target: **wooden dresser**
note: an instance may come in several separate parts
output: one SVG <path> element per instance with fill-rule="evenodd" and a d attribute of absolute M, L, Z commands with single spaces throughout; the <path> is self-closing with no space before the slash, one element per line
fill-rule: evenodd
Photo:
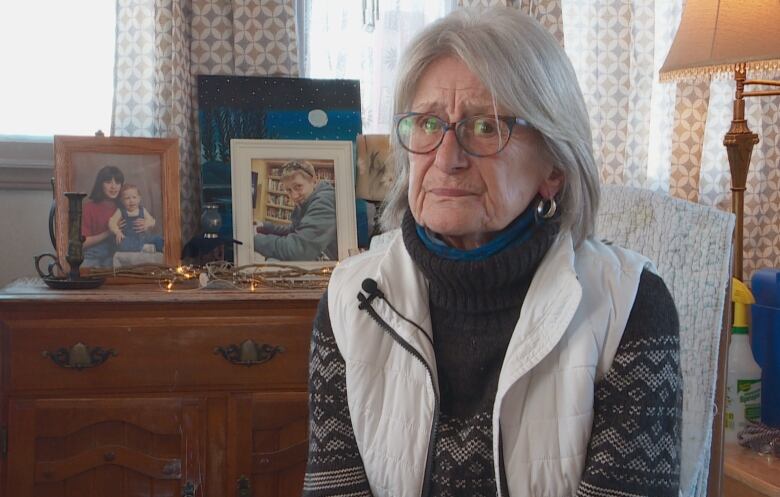
<path fill-rule="evenodd" d="M 15 497 L 149 497 L 295 496 L 301 493 L 307 450 L 307 370 L 310 330 L 321 290 L 243 292 L 202 290 L 166 292 L 153 285 L 106 286 L 93 291 L 53 292 L 40 283 L 18 282 L 0 292 L 0 496 Z"/>

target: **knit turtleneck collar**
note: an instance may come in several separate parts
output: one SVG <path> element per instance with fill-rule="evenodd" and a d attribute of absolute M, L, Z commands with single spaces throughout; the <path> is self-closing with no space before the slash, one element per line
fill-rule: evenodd
<path fill-rule="evenodd" d="M 503 230 L 496 234 L 494 238 L 487 243 L 476 248 L 467 250 L 450 247 L 434 233 L 418 224 L 417 229 L 418 237 L 431 252 L 443 258 L 454 260 L 469 260 L 474 261 L 486 259 L 502 251 L 510 245 L 520 244 L 530 239 L 537 227 L 537 222 L 534 208 L 528 208 Z"/>
<path fill-rule="evenodd" d="M 468 312 L 481 312 L 504 309 L 518 305 L 522 302 L 531 279 L 539 263 L 553 242 L 558 232 L 558 222 L 552 221 L 537 226 L 530 238 L 519 244 L 511 244 L 499 252 L 481 260 L 453 260 L 442 257 L 429 249 L 420 238 L 417 231 L 417 225 L 410 211 L 407 211 L 402 222 L 403 239 L 408 252 L 428 280 L 431 305 Z"/>

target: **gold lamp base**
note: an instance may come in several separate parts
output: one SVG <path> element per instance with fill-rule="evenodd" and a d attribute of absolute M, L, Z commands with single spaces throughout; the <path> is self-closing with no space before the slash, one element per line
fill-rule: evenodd
<path fill-rule="evenodd" d="M 738 64 L 735 69 L 736 89 L 731 126 L 724 138 L 724 144 L 726 148 L 731 176 L 732 210 L 736 218 L 733 257 L 733 276 L 743 282 L 744 216 L 744 195 L 753 147 L 760 142 L 757 134 L 750 131 L 745 118 L 745 104 L 744 97 L 751 96 L 780 95 L 780 90 L 745 92 L 744 87 L 752 84 L 774 86 L 780 86 L 780 82 L 758 80 L 752 81 L 746 80 L 746 68 L 744 64 Z"/>

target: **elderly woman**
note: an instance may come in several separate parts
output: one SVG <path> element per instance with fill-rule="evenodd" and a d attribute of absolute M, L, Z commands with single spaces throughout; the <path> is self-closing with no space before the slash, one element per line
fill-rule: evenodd
<path fill-rule="evenodd" d="M 384 218 L 401 226 L 387 246 L 344 261 L 335 270 L 315 321 L 310 368 L 310 447 L 304 495 L 565 497 L 569 496 L 677 496 L 679 486 L 681 391 L 677 314 L 669 291 L 644 256 L 593 239 L 599 188 L 586 110 L 572 67 L 555 40 L 532 19 L 512 8 L 478 12 L 458 11 L 428 27 L 413 40 L 400 67 L 396 86 L 394 144 L 399 175 Z"/>
<path fill-rule="evenodd" d="M 295 206 L 291 216 L 291 223 L 286 225 L 264 222 L 255 228 L 258 233 L 254 237 L 254 250 L 266 257 L 284 261 L 338 260 L 335 190 L 329 182 L 318 180 L 315 169 L 310 162 L 301 160 L 291 160 L 283 165 L 280 180 L 282 188 L 287 194 Z"/>

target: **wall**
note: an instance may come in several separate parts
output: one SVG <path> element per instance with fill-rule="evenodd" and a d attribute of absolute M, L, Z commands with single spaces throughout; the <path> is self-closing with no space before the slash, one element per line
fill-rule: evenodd
<path fill-rule="evenodd" d="M 0 283 L 2 287 L 16 278 L 36 275 L 32 256 L 47 252 L 54 252 L 49 239 L 47 223 L 52 197 L 50 182 L 53 165 L 52 143 L 50 139 L 38 142 L 22 142 L 4 141 L 0 142 L 0 214 Z"/>
<path fill-rule="evenodd" d="M 47 224 L 49 210 L 52 198 L 51 193 L 46 191 L 14 190 L 0 190 L 0 221 L 0 270 L 0 287 L 19 277 L 35 275 L 33 256 L 46 252 L 53 252 L 53 248 L 49 240 Z"/>

